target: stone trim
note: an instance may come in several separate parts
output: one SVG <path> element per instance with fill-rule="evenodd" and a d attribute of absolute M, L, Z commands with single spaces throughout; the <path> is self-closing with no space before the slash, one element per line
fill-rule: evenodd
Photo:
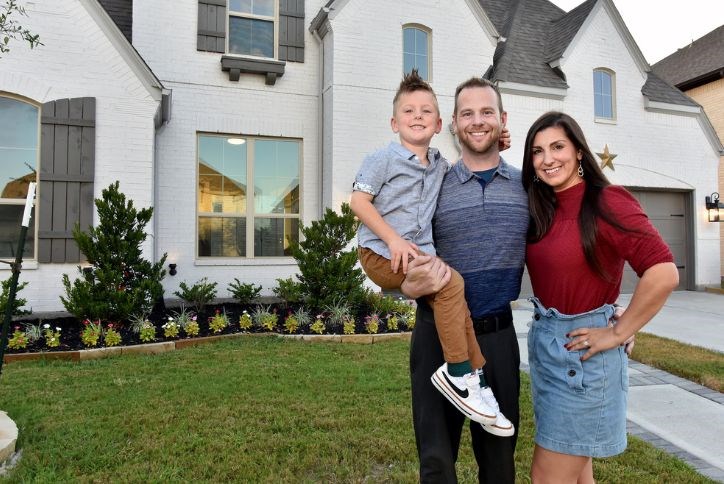
<path fill-rule="evenodd" d="M 238 82 L 241 73 L 262 74 L 266 76 L 265 83 L 268 85 L 274 85 L 277 78 L 283 76 L 285 69 L 286 62 L 282 61 L 263 59 L 248 58 L 225 55 L 221 57 L 221 67 L 222 71 L 229 72 L 229 81 Z"/>

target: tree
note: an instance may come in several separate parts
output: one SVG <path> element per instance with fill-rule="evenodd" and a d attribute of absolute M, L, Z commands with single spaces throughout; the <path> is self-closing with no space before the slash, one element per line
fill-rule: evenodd
<path fill-rule="evenodd" d="M 17 5 L 17 0 L 6 0 L 5 5 L 0 7 L 0 54 L 9 52 L 9 43 L 11 39 L 21 39 L 28 42 L 31 49 L 39 45 L 43 45 L 39 40 L 39 35 L 33 34 L 27 29 L 22 27 L 17 21 L 10 18 L 11 14 L 18 14 L 24 16 L 28 16 L 23 6 Z"/>
<path fill-rule="evenodd" d="M 78 266 L 80 277 L 71 283 L 67 274 L 62 275 L 67 298 L 61 297 L 61 301 L 69 312 L 79 318 L 101 319 L 107 321 L 125 321 L 135 314 L 146 314 L 151 311 L 153 305 L 163 294 L 161 281 L 165 275 L 164 265 L 166 260 L 166 254 L 154 265 L 142 257 L 141 245 L 147 237 L 144 229 L 152 216 L 153 208 L 135 209 L 131 200 L 127 201 L 125 195 L 119 191 L 119 181 L 102 190 L 102 198 L 95 201 L 99 219 L 98 227 L 89 227 L 88 233 L 83 232 L 77 223 L 73 231 L 74 239 L 92 267 L 84 269 Z"/>
<path fill-rule="evenodd" d="M 361 269 L 354 267 L 358 259 L 355 248 L 344 250 L 355 236 L 358 224 L 348 204 L 344 203 L 341 208 L 341 215 L 328 208 L 320 221 L 313 221 L 311 225 L 301 229 L 305 239 L 297 244 L 292 244 L 292 253 L 298 264 L 300 272 L 299 281 L 305 302 L 315 308 L 323 308 L 334 304 L 341 299 L 351 306 L 360 304 L 364 297 L 364 274 Z"/>

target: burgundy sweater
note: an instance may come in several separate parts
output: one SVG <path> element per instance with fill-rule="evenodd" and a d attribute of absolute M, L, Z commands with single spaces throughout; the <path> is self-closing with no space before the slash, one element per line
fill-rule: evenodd
<path fill-rule="evenodd" d="M 625 260 L 629 263 L 639 277 L 649 268 L 658 263 L 673 262 L 673 255 L 634 197 L 621 186 L 610 186 L 602 191 L 602 209 L 607 210 L 624 227 L 634 228 L 636 231 L 621 231 L 601 219 L 597 220 L 598 234 L 596 252 L 602 266 L 609 276 L 608 281 L 599 276 L 586 262 L 580 236 L 578 219 L 585 186 L 584 182 L 556 194 L 557 206 L 552 225 L 541 241 L 527 244 L 526 261 L 534 293 L 547 308 L 555 308 L 563 314 L 576 314 L 589 311 L 608 303 L 614 303 L 619 295 Z"/>

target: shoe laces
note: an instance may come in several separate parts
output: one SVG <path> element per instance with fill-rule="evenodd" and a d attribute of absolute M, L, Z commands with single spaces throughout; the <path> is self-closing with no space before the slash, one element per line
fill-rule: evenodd
<path fill-rule="evenodd" d="M 489 407 L 493 408 L 497 412 L 499 412 L 499 405 L 490 387 L 480 388 L 480 393 L 481 397 Z"/>

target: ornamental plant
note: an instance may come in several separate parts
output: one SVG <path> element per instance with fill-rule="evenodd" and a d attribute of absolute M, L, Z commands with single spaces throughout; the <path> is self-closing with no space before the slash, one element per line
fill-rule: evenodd
<path fill-rule="evenodd" d="M 289 311 L 288 315 L 283 324 L 285 331 L 290 334 L 298 331 L 300 325 L 298 319 Z"/>
<path fill-rule="evenodd" d="M 241 283 L 238 278 L 235 278 L 233 283 L 228 284 L 227 289 L 240 305 L 247 305 L 252 303 L 259 295 L 262 289 L 262 286 L 249 283 Z"/>
<path fill-rule="evenodd" d="M 388 314 L 387 317 L 387 327 L 388 331 L 398 331 L 399 327 L 399 319 L 396 315 L 392 314 Z"/>
<path fill-rule="evenodd" d="M 179 327 L 174 318 L 169 317 L 166 323 L 162 325 L 163 332 L 165 338 L 174 338 L 178 337 L 179 333 Z"/>
<path fill-rule="evenodd" d="M 217 292 L 216 288 L 217 284 L 216 282 L 208 282 L 208 278 L 204 277 L 191 286 L 189 286 L 184 282 L 179 283 L 179 291 L 175 291 L 173 294 L 189 303 L 195 310 L 197 314 L 202 312 L 205 308 L 216 296 Z"/>
<path fill-rule="evenodd" d="M 121 343 L 122 339 L 120 334 L 113 323 L 108 323 L 103 336 L 104 343 L 106 347 L 110 347 L 117 346 Z"/>
<path fill-rule="evenodd" d="M 355 236 L 359 224 L 351 210 L 349 204 L 345 203 L 341 206 L 341 215 L 328 208 L 321 220 L 314 221 L 308 226 L 301 225 L 302 241 L 291 243 L 291 252 L 299 267 L 300 274 L 298 276 L 303 300 L 313 308 L 323 308 L 340 298 L 355 307 L 363 301 L 365 296 L 364 284 L 365 276 L 360 268 L 355 267 L 358 261 L 356 248 L 348 246 Z"/>
<path fill-rule="evenodd" d="M 244 331 L 248 331 L 252 326 L 253 322 L 252 323 L 252 318 L 245 309 L 239 319 L 239 325 L 240 329 Z"/>
<path fill-rule="evenodd" d="M 50 324 L 47 323 L 43 325 L 43 332 L 46 345 L 49 348 L 56 348 L 60 346 L 61 328 L 59 327 L 51 328 Z"/>
<path fill-rule="evenodd" d="M 272 289 L 273 293 L 287 304 L 294 304 L 300 302 L 302 299 L 302 285 L 291 277 L 287 278 L 276 278 L 277 286 Z"/>
<path fill-rule="evenodd" d="M 209 329 L 214 333 L 221 333 L 229 324 L 229 319 L 225 311 L 223 313 L 217 309 L 214 316 L 209 318 Z"/>
<path fill-rule="evenodd" d="M 102 198 L 95 200 L 99 222 L 97 226 L 80 227 L 77 223 L 73 230 L 73 237 L 90 266 L 85 268 L 78 266 L 78 277 L 72 281 L 66 273 L 62 280 L 66 294 L 61 300 L 67 311 L 80 319 L 120 321 L 128 320 L 135 313 L 149 313 L 155 302 L 164 296 L 161 281 L 165 275 L 166 253 L 154 264 L 142 256 L 142 246 L 147 237 L 145 229 L 153 214 L 153 208 L 136 209 L 132 200 L 127 200 L 117 181 L 102 191 Z"/>
<path fill-rule="evenodd" d="M 21 315 L 30 313 L 30 311 L 21 309 L 27 302 L 27 300 L 18 297 L 19 292 L 27 286 L 28 282 L 22 282 L 17 284 L 15 298 L 13 302 L 12 315 Z M 11 281 L 12 277 L 7 278 L 0 283 L 0 317 L 4 317 L 9 296 Z"/>
<path fill-rule="evenodd" d="M 328 305 L 324 308 L 327 315 L 326 324 L 329 332 L 334 332 L 337 328 L 341 328 L 346 321 L 352 318 L 352 312 L 350 307 L 343 299 L 339 298 L 334 301 L 333 303 Z"/>
<path fill-rule="evenodd" d="M 83 344 L 87 347 L 93 347 L 97 346 L 101 335 L 101 328 L 100 321 L 92 322 L 88 319 L 84 319 L 83 322 L 84 327 L 81 333 L 81 340 Z"/>
<path fill-rule="evenodd" d="M 278 318 L 275 311 L 271 311 L 271 306 L 259 306 L 253 311 L 252 315 L 252 319 L 255 325 L 261 329 L 267 331 L 273 331 L 277 324 Z"/>
<path fill-rule="evenodd" d="M 9 338 L 7 344 L 8 348 L 18 350 L 27 348 L 28 341 L 24 331 L 21 331 L 20 326 L 15 326 L 12 334 Z"/>
<path fill-rule="evenodd" d="M 343 333 L 346 334 L 355 334 L 355 327 L 356 325 L 354 320 L 352 319 L 348 319 L 350 320 L 346 320 L 343 324 Z"/>
<path fill-rule="evenodd" d="M 175 313 L 175 321 L 181 331 L 191 338 L 199 335 L 200 329 L 197 319 L 197 315 L 190 311 L 188 311 L 182 306 L 181 310 Z"/>
<path fill-rule="evenodd" d="M 43 331 L 41 327 L 40 323 L 34 325 L 31 323 L 25 323 L 24 326 L 24 331 L 28 344 L 32 344 L 39 340 L 43 337 Z"/>
<path fill-rule="evenodd" d="M 365 328 L 368 334 L 375 334 L 379 332 L 380 319 L 377 314 L 373 314 L 365 317 Z"/>
<path fill-rule="evenodd" d="M 310 331 L 317 334 L 323 334 L 325 327 L 322 314 L 318 314 L 320 315 L 317 315 L 314 321 L 309 327 Z"/>
<path fill-rule="evenodd" d="M 132 318 L 130 328 L 133 333 L 139 335 L 139 339 L 143 342 L 153 342 L 156 337 L 156 328 L 144 314 L 140 316 L 135 316 Z"/>

